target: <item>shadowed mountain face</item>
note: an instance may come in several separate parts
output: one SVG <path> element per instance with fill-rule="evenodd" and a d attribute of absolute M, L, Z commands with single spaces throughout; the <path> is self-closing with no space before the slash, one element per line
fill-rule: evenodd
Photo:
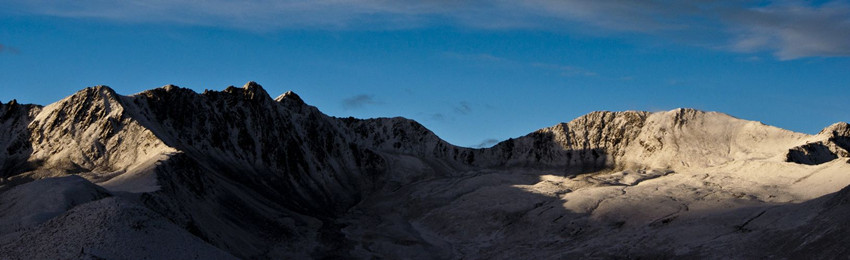
<path fill-rule="evenodd" d="M 32 152 L 32 148 L 28 140 L 29 135 L 27 131 L 27 126 L 32 120 L 35 115 L 41 110 L 41 106 L 18 104 L 15 99 L 6 104 L 0 103 L 0 129 L 4 129 L 0 134 L 0 167 L 0 176 L 4 181 L 6 177 L 12 176 L 27 170 L 26 161 L 28 157 Z"/>
<path fill-rule="evenodd" d="M 402 118 L 357 119 L 328 117 L 290 91 L 273 100 L 260 85 L 251 82 L 242 87 L 200 93 L 170 85 L 125 97 L 104 86 L 88 88 L 46 107 L 11 103 L 0 105 L 0 216 L 32 216 L 0 234 L 0 253 L 14 259 L 44 258 L 151 257 L 140 248 L 158 248 L 160 243 L 144 234 L 169 234 L 185 247 L 168 247 L 174 256 L 204 255 L 209 258 L 411 258 L 425 259 L 546 257 L 551 258 L 596 257 L 757 257 L 813 254 L 808 242 L 820 250 L 817 256 L 826 258 L 842 252 L 838 245 L 820 237 L 846 235 L 846 230 L 829 228 L 830 223 L 842 223 L 838 213 L 848 210 L 838 190 L 850 184 L 850 127 L 845 123 L 834 124 L 815 136 L 796 133 L 718 113 L 684 109 L 661 112 L 596 112 L 483 149 L 457 147 L 446 142 L 417 122 Z M 87 213 L 106 216 L 95 222 L 115 228 L 85 229 Z M 759 244 L 764 238 L 789 237 L 811 234 L 813 240 L 766 240 L 774 247 Z M 52 207 L 18 207 L 16 203 L 55 201 Z M 134 241 L 134 245 L 102 241 L 110 237 Z M 61 249 L 32 250 L 62 241 Z M 64 243 L 70 236 L 89 240 L 79 243 Z M 134 235 L 116 234 L 128 224 Z M 52 181 L 68 174 L 84 178 Z M 39 187 L 53 187 L 39 194 Z"/>

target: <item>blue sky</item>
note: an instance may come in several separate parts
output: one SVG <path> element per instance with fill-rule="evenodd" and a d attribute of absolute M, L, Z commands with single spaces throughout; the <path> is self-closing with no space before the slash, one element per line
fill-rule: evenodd
<path fill-rule="evenodd" d="M 831 123 L 850 120 L 850 3 L 843 1 L 560 1 L 535 0 L 525 1 L 247 1 L 236 4 L 225 1 L 37 1 L 0 0 L 0 97 L 3 102 L 15 99 L 25 103 L 49 104 L 91 85 L 108 85 L 125 96 L 169 83 L 200 91 L 257 81 L 274 97 L 290 89 L 329 115 L 360 118 L 402 116 L 417 120 L 451 143 L 473 147 L 525 134 L 597 110 L 666 110 L 681 107 L 718 111 L 800 132 L 815 133 Z"/>

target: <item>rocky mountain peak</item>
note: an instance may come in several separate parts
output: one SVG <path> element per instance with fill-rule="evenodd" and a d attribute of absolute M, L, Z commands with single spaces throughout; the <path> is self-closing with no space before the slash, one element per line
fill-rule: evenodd
<path fill-rule="evenodd" d="M 110 87 L 103 85 L 99 85 L 97 86 L 89 87 L 79 91 L 68 97 L 58 102 L 52 104 L 46 107 L 48 112 L 56 110 L 65 113 L 71 112 L 75 114 L 84 111 L 89 111 L 103 115 L 108 114 L 117 109 L 121 109 L 122 106 L 120 96 Z"/>
<path fill-rule="evenodd" d="M 252 80 L 244 85 L 240 89 L 233 86 L 229 86 L 222 92 L 236 95 L 240 95 L 247 100 L 272 100 L 268 93 L 264 90 L 262 86 Z"/>
<path fill-rule="evenodd" d="M 850 125 L 846 122 L 840 122 L 829 126 L 823 129 L 823 130 L 819 132 L 819 135 L 827 135 L 833 137 L 850 137 Z"/>
<path fill-rule="evenodd" d="M 18 111 L 20 106 L 15 99 L 14 99 L 9 102 L 10 103 L 4 104 L 0 101 L 0 118 L 4 119 L 9 117 Z"/>
<path fill-rule="evenodd" d="M 245 95 L 250 96 L 248 97 L 252 99 L 259 98 L 265 98 L 270 99 L 270 97 L 268 93 L 264 90 L 262 86 L 257 83 L 253 81 L 251 81 L 247 83 L 242 87 L 245 91 Z"/>
<path fill-rule="evenodd" d="M 250 81 L 245 84 L 244 84 L 242 88 L 246 90 L 259 89 L 263 89 L 261 85 L 254 81 Z"/>
<path fill-rule="evenodd" d="M 160 88 L 166 91 L 172 91 L 176 89 L 180 89 L 180 87 L 172 84 L 168 84 Z"/>
<path fill-rule="evenodd" d="M 110 87 L 106 85 L 98 85 L 96 86 L 90 87 L 84 90 L 89 92 L 95 93 L 108 95 L 112 97 L 118 96 L 118 94 Z"/>
<path fill-rule="evenodd" d="M 22 104 L 18 103 L 16 99 L 13 99 L 4 105 L 1 101 L 0 104 L 0 124 L 7 120 L 12 119 L 24 117 L 29 118 L 35 115 L 41 108 L 41 106 L 30 104 Z"/>
<path fill-rule="evenodd" d="M 829 126 L 820 131 L 813 141 L 807 143 L 790 149 L 786 156 L 786 161 L 804 164 L 814 165 L 829 162 L 838 158 L 845 158 L 850 157 L 850 125 L 845 122 L 840 122 Z"/>
<path fill-rule="evenodd" d="M 639 124 L 645 119 L 648 114 L 647 112 L 637 111 L 625 111 L 621 112 L 603 111 L 595 111 L 579 117 L 569 122 L 568 124 L 574 124 L 599 123 L 603 124 L 607 121 L 619 121 L 624 120 L 626 124 Z"/>
<path fill-rule="evenodd" d="M 293 102 L 297 104 L 305 104 L 303 100 L 301 99 L 299 95 L 298 95 L 292 91 L 288 91 L 274 99 L 276 100 L 274 101 L 281 102 Z"/>
<path fill-rule="evenodd" d="M 705 111 L 693 108 L 689 108 L 681 107 L 671 110 L 675 112 L 675 113 L 694 114 L 701 113 L 705 113 Z"/>
<path fill-rule="evenodd" d="M 114 109 L 116 105 L 120 106 L 120 95 L 115 92 L 112 88 L 104 85 L 96 85 L 98 86 L 88 87 L 77 92 L 72 95 L 47 107 L 80 107 L 76 110 L 83 110 L 96 103 L 99 105 L 112 106 Z"/>
<path fill-rule="evenodd" d="M 136 103 L 140 102 L 142 100 L 175 100 L 179 97 L 195 96 L 199 95 L 195 91 L 187 88 L 183 88 L 172 84 L 170 84 L 157 88 L 144 91 L 134 95 L 132 97 Z"/>
<path fill-rule="evenodd" d="M 681 126 L 687 123 L 692 120 L 705 115 L 707 112 L 691 108 L 678 108 L 671 111 L 672 117 L 673 115 L 673 120 L 674 126 Z"/>
<path fill-rule="evenodd" d="M 135 97 L 127 97 L 119 95 L 112 89 L 106 86 L 97 86 L 84 89 L 58 102 L 49 105 L 40 111 L 28 126 L 27 131 L 29 143 L 26 148 L 30 149 L 29 161 L 41 166 L 45 175 L 59 175 L 73 173 L 89 173 L 95 176 L 118 170 L 129 170 L 153 157 L 157 156 L 165 149 L 163 144 L 148 130 L 138 122 L 137 117 L 140 113 Z M 165 92 L 162 88 L 142 93 L 153 96 L 153 92 Z"/>

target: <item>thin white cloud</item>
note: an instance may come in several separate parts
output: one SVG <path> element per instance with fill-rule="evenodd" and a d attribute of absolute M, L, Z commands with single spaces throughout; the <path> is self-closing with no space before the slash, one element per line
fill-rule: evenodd
<path fill-rule="evenodd" d="M 750 12 L 743 13 L 734 17 L 738 22 L 739 28 L 732 28 L 736 35 L 733 47 L 738 50 L 748 52 L 765 50 L 774 51 L 775 56 L 781 59 L 792 59 L 810 56 L 850 56 L 850 2 L 831 2 L 818 6 L 810 6 L 799 3 L 785 2 L 786 3 L 751 9 Z"/>
<path fill-rule="evenodd" d="M 147 1 L 63 0 L 56 1 L 34 0 L 10 0 L 3 4 L 7 12 L 82 18 L 95 18 L 128 22 L 176 23 L 212 26 L 221 26 L 260 31 L 293 28 L 314 28 L 332 30 L 363 29 L 372 30 L 399 29 L 441 25 L 448 25 L 482 29 L 527 29 L 565 31 L 579 31 L 605 34 L 627 32 L 651 35 L 689 44 L 738 52 L 770 52 L 780 59 L 791 59 L 815 56 L 850 56 L 850 3 L 841 0 L 822 3 L 799 0 L 752 1 L 734 0 L 710 1 L 706 0 L 686 1 L 652 0 L 639 1 L 627 0 L 606 0 L 590 1 L 568 0 L 487 1 L 479 0 L 456 1 L 440 0 L 421 1 L 411 0 L 311 0 L 257 0 L 239 1 L 151 0 Z"/>

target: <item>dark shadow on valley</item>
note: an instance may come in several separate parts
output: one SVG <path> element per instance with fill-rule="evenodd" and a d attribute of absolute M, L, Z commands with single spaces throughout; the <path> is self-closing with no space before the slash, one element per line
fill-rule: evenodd
<path fill-rule="evenodd" d="M 564 201 L 555 194 L 539 194 L 524 188 L 542 182 L 541 175 L 572 177 L 610 171 L 615 168 L 604 149 L 597 148 L 568 150 L 555 143 L 551 133 L 534 133 L 528 136 L 502 142 L 491 148 L 480 149 L 456 148 L 438 160 L 452 160 L 456 166 L 434 170 L 434 176 L 390 191 L 372 193 L 338 220 L 347 236 L 340 244 L 345 246 L 345 250 L 314 253 L 317 258 L 344 258 L 353 252 L 357 255 L 384 258 L 454 259 L 471 257 L 479 259 L 506 258 L 524 258 L 542 250 L 550 250 L 555 255 L 571 258 L 581 255 L 569 255 L 570 249 L 578 241 L 586 240 L 605 230 L 622 227 L 622 222 L 603 223 L 590 219 L 588 214 L 570 211 L 563 206 Z M 614 251 L 601 254 L 622 255 Z M 393 168 L 384 174 L 394 174 Z"/>
<path fill-rule="evenodd" d="M 682 257 L 705 257 L 714 255 L 713 249 L 704 245 L 720 244 L 736 250 L 741 256 L 757 258 L 776 254 L 836 256 L 838 252 L 816 252 L 810 248 L 793 248 L 806 243 L 802 238 L 793 237 L 807 226 L 788 231 L 769 223 L 776 219 L 787 219 L 787 214 L 807 205 L 818 207 L 820 201 L 843 195 L 828 194 L 819 199 L 796 204 L 764 204 L 734 208 L 722 208 L 694 213 L 716 222 L 701 222 L 698 217 L 690 216 L 683 220 L 678 217 L 688 211 L 687 206 L 649 220 L 633 221 L 627 216 L 637 208 L 657 206 L 649 202 L 635 202 L 627 208 L 615 209 L 607 215 L 626 215 L 622 218 L 592 217 L 593 212 L 602 200 L 591 206 L 586 213 L 572 211 L 563 205 L 568 202 L 560 196 L 566 193 L 543 194 L 529 190 L 530 185 L 551 185 L 542 176 L 551 175 L 572 178 L 590 178 L 619 171 L 643 170 L 623 168 L 612 161 L 605 149 L 586 149 L 568 150 L 544 140 L 553 140 L 550 133 L 534 133 L 529 136 L 508 140 L 486 149 L 459 149 L 449 158 L 466 166 L 442 170 L 462 172 L 408 184 L 388 192 L 371 194 L 338 220 L 347 239 L 338 242 L 346 249 L 313 253 L 317 258 L 344 258 L 353 253 L 359 257 L 431 259 L 490 259 L 547 258 L 566 259 L 587 258 L 620 259 L 627 258 L 664 259 Z M 683 232 L 692 232 L 692 225 L 706 229 L 705 238 L 696 236 L 692 241 L 675 241 Z M 828 221 L 821 221 L 816 232 L 827 232 L 826 237 L 831 239 L 846 233 L 831 233 Z M 843 248 L 840 244 L 812 235 L 821 248 Z M 626 184 L 597 182 L 590 187 L 624 188 L 640 183 Z M 531 149 L 522 149 L 523 138 L 533 138 Z M 848 212 L 850 208 L 845 195 L 843 207 L 832 211 Z"/>

